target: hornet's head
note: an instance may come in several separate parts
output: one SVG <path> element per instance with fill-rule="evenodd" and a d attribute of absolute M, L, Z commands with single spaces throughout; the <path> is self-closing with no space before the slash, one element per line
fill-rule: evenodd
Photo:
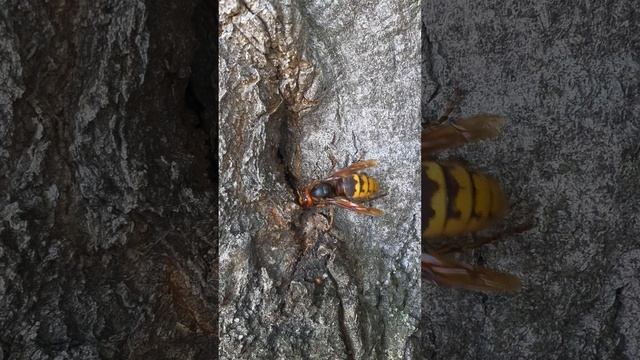
<path fill-rule="evenodd" d="M 306 187 L 302 191 L 298 191 L 298 204 L 300 205 L 304 208 L 308 208 L 312 207 L 314 203 L 313 198 L 311 195 L 310 187 Z"/>

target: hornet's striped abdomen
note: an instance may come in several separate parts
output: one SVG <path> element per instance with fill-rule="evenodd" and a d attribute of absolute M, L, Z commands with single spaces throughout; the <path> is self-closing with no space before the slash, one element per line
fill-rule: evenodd
<path fill-rule="evenodd" d="M 504 194 L 496 180 L 486 175 L 470 171 L 457 164 L 449 164 L 445 165 L 432 161 L 427 161 L 423 163 L 424 170 L 422 174 L 422 199 L 423 209 L 422 213 L 423 237 L 456 236 L 480 230 L 490 225 L 505 214 L 507 206 Z"/>
<path fill-rule="evenodd" d="M 377 194 L 379 189 L 378 182 L 373 178 L 364 173 L 358 173 L 342 179 L 344 189 L 344 193 L 346 197 L 355 201 L 362 201 L 370 198 Z"/>

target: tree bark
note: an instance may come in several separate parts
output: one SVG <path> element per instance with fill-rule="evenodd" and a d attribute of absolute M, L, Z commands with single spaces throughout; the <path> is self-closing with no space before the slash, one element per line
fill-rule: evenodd
<path fill-rule="evenodd" d="M 210 147 L 214 127 L 213 52 L 213 8 L 205 2 L 182 2 L 171 5 L 144 1 L 48 2 L 0 1 L 0 239 L 0 359 L 49 359 L 196 358 L 216 356 L 216 278 L 217 259 L 215 153 Z"/>

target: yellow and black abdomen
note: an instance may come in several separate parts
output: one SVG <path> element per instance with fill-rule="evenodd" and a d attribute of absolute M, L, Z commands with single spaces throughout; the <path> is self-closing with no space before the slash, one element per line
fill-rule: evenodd
<path fill-rule="evenodd" d="M 344 196 L 354 201 L 364 201 L 376 195 L 379 189 L 378 182 L 373 178 L 364 173 L 357 173 L 350 176 L 342 178 L 342 191 Z"/>
<path fill-rule="evenodd" d="M 423 237 L 455 236 L 480 230 L 487 227 L 505 214 L 507 207 L 505 196 L 496 180 L 486 175 L 470 171 L 457 164 L 443 165 L 433 161 L 427 161 L 423 163 L 422 181 L 422 231 Z"/>

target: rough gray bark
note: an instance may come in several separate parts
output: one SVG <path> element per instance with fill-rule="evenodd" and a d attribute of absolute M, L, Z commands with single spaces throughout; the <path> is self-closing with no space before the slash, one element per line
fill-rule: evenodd
<path fill-rule="evenodd" d="M 462 291 L 439 289 L 424 283 L 421 344 L 424 358 L 442 359 L 495 358 L 593 359 L 620 358 L 637 359 L 640 355 L 640 299 L 640 234 L 638 180 L 640 173 L 639 147 L 640 133 L 640 22 L 636 1 L 584 1 L 568 3 L 548 1 L 491 2 L 435 1 L 424 3 L 424 117 L 432 119 L 443 109 L 455 86 L 468 92 L 459 113 L 466 115 L 482 112 L 501 113 L 509 119 L 504 136 L 496 141 L 480 143 L 455 152 L 476 166 L 498 176 L 511 196 L 515 207 L 509 224 L 514 225 L 533 218 L 536 227 L 528 233 L 473 252 L 474 258 L 491 266 L 513 272 L 524 279 L 524 291 L 517 297 L 488 296 Z"/>
<path fill-rule="evenodd" d="M 410 358 L 416 349 L 409 340 L 419 316 L 418 265 L 419 243 L 419 96 L 420 92 L 419 3 L 404 1 L 384 1 L 378 4 L 354 1 L 330 5 L 300 1 L 229 1 L 220 2 L 220 253 L 220 353 L 222 358 L 334 359 L 349 358 Z M 345 210 L 315 209 L 304 211 L 295 203 L 295 190 L 314 180 L 324 178 L 332 171 L 332 156 L 337 160 L 336 167 L 343 167 L 358 159 L 378 159 L 380 166 L 368 172 L 379 179 L 388 196 L 372 203 L 387 213 L 381 218 L 369 218 Z"/>
<path fill-rule="evenodd" d="M 188 359 L 215 355 L 216 309 L 215 283 L 216 257 L 215 208 L 215 183 L 209 173 L 212 153 L 209 147 L 213 115 L 213 38 L 206 44 L 206 32 L 212 33 L 213 8 L 202 2 L 182 2 L 167 6 L 153 1 L 4 1 L 0 1 L 0 180 L 0 359 L 74 359 L 173 358 Z"/>

